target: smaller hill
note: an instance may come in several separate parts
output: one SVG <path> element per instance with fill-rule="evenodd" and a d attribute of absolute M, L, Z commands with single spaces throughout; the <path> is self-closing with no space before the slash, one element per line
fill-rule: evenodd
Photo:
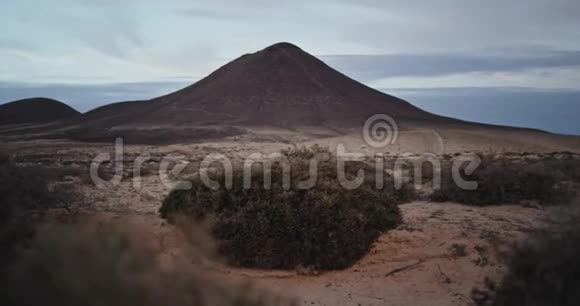
<path fill-rule="evenodd" d="M 29 98 L 15 101 L 0 105 L 0 125 L 16 124 L 45 123 L 71 118 L 80 114 L 79 112 L 62 102 L 47 98 Z"/>

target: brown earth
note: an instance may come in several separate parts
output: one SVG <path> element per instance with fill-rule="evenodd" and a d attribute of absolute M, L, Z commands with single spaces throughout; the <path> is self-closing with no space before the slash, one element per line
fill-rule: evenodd
<path fill-rule="evenodd" d="M 202 144 L 156 146 L 125 145 L 124 178 L 119 185 L 108 185 L 103 189 L 97 187 L 86 178 L 90 161 L 99 153 L 114 151 L 112 145 L 88 144 L 53 141 L 16 142 L 4 144 L 3 148 L 12 153 L 13 160 L 19 164 L 52 166 L 59 170 L 74 168 L 79 170 L 64 176 L 59 184 L 81 193 L 83 217 L 104 224 L 114 224 L 132 232 L 157 252 L 160 261 L 168 265 L 186 262 L 204 267 L 219 277 L 248 281 L 282 295 L 298 300 L 305 305 L 469 305 L 471 289 L 481 285 L 485 277 L 499 278 L 506 269 L 500 255 L 513 243 L 526 239 L 545 226 L 551 224 L 563 210 L 578 209 L 575 205 L 562 208 L 525 207 L 517 204 L 486 207 L 472 207 L 450 203 L 415 202 L 401 205 L 404 222 L 396 229 L 382 235 L 367 255 L 352 267 L 345 270 L 322 273 L 301 269 L 294 271 L 279 271 L 230 268 L 221 261 L 210 258 L 192 263 L 187 254 L 188 243 L 176 228 L 160 219 L 157 213 L 163 199 L 175 184 L 175 179 L 166 186 L 156 171 L 163 157 L 179 153 L 177 160 L 197 164 L 209 153 L 221 153 L 238 160 L 254 152 L 274 153 L 289 145 L 271 140 L 266 143 L 264 134 L 253 133 L 254 140 L 209 142 Z M 414 131 L 400 134 L 400 142 L 406 147 L 420 151 L 425 149 L 429 131 Z M 145 164 L 140 186 L 136 186 L 132 176 L 132 164 L 135 158 L 144 153 L 150 153 L 152 161 Z M 512 154 L 497 152 L 511 158 L 532 159 L 555 158 L 569 153 L 524 153 Z M 339 140 L 327 137 L 321 140 L 347 143 L 351 148 L 360 150 L 361 138 L 338 136 Z M 317 142 L 306 135 L 290 135 L 278 132 L 278 136 L 296 140 L 296 146 Z M 417 153 L 385 153 L 413 158 Z M 548 149 L 552 144 L 544 143 L 545 147 L 529 147 L 529 149 Z M 447 139 L 449 131 L 441 132 L 442 139 Z M 479 144 L 481 150 L 489 139 Z M 191 175 L 191 170 L 186 170 L 184 177 Z M 439 158 L 449 158 L 447 153 Z M 273 135 L 271 129 L 265 135 Z M 460 143 L 447 146 L 453 148 Z"/>
<path fill-rule="evenodd" d="M 37 123 L 44 123 L 73 118 L 74 117 L 80 115 L 80 113 L 69 106 L 59 101 L 46 98 L 31 98 L 10 102 L 0 105 L 0 126 Z"/>
<path fill-rule="evenodd" d="M 250 281 L 256 285 L 277 294 L 297 301 L 303 305 L 326 305 L 330 306 L 353 305 L 469 305 L 471 289 L 482 285 L 485 278 L 498 279 L 506 269 L 501 254 L 509 249 L 512 243 L 524 240 L 535 232 L 554 222 L 554 217 L 561 212 L 556 208 L 542 210 L 513 205 L 480 208 L 448 203 L 415 202 L 401 205 L 404 222 L 399 228 L 382 235 L 374 245 L 368 255 L 352 267 L 345 270 L 321 273 L 307 270 L 283 271 L 230 268 L 218 260 L 207 258 L 196 262 L 215 275 L 233 280 Z M 119 226 L 133 233 L 157 252 L 160 261 L 167 265 L 192 261 L 187 256 L 188 243 L 179 230 L 161 220 L 155 214 L 130 214 L 118 212 L 91 212 L 86 217 L 105 225 L 109 224 Z"/>
<path fill-rule="evenodd" d="M 253 54 L 247 54 L 225 65 L 197 83 L 178 91 L 149 101 L 119 103 L 99 108 L 86 114 L 85 119 L 98 126 L 131 126 L 136 125 L 187 126 L 228 125 L 257 126 L 296 126 L 360 124 L 371 115 L 377 113 L 387 113 L 402 120 L 412 119 L 421 120 L 443 120 L 443 118 L 429 114 L 402 100 L 370 88 L 349 78 L 328 66 L 318 59 L 290 43 L 279 43 Z"/>

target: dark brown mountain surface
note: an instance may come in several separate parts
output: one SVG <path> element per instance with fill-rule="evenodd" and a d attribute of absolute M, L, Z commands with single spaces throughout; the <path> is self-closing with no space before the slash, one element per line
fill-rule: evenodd
<path fill-rule="evenodd" d="M 156 125 L 172 125 L 203 126 L 219 124 L 247 126 L 278 126 L 282 127 L 332 125 L 343 125 L 348 124 L 359 125 L 371 115 L 379 113 L 386 113 L 400 120 L 423 120 L 444 121 L 448 119 L 427 113 L 398 98 L 377 91 L 347 77 L 296 46 L 288 43 L 279 43 L 258 52 L 245 55 L 227 64 L 200 81 L 174 93 L 144 102 L 126 102 L 102 107 L 86 114 L 88 123 L 101 126 Z"/>
<path fill-rule="evenodd" d="M 79 112 L 67 105 L 59 101 L 46 98 L 31 98 L 11 102 L 0 105 L 0 125 L 24 124 L 37 123 L 44 123 L 56 121 L 74 117 L 80 114 Z"/>
<path fill-rule="evenodd" d="M 173 144 L 206 141 L 227 138 L 234 141 L 295 143 L 322 138 L 333 138 L 343 141 L 343 137 L 356 136 L 360 139 L 362 123 L 375 114 L 387 114 L 394 118 L 401 132 L 401 150 L 408 147 L 421 151 L 441 152 L 445 150 L 462 151 L 474 144 L 474 148 L 506 150 L 580 150 L 579 137 L 568 137 L 535 130 L 497 126 L 468 122 L 436 115 L 422 110 L 403 100 L 368 87 L 342 74 L 293 44 L 287 43 L 278 43 L 255 53 L 244 55 L 223 66 L 196 83 L 173 93 L 146 101 L 131 101 L 109 104 L 63 122 L 44 127 L 8 130 L 0 133 L 11 139 L 20 138 L 25 131 L 28 138 L 66 138 L 79 141 L 112 143 L 116 137 L 123 137 L 126 143 L 143 144 Z M 533 144 L 535 140 L 543 145 Z"/>

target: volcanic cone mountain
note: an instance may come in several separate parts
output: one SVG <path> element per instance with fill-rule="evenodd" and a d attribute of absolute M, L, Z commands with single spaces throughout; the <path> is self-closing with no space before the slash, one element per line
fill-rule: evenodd
<path fill-rule="evenodd" d="M 342 74 L 296 46 L 288 43 L 278 43 L 258 52 L 245 55 L 225 65 L 195 84 L 161 97 L 144 101 L 130 101 L 106 105 L 68 120 L 44 126 L 13 128 L 0 132 L 7 139 L 65 138 L 80 141 L 112 143 L 117 137 L 122 137 L 126 143 L 159 145 L 210 141 L 217 140 L 252 143 L 308 144 L 325 138 L 323 145 L 331 146 L 334 142 L 349 143 L 353 147 L 367 146 L 361 137 L 361 128 L 366 120 L 375 114 L 387 114 L 394 118 L 401 133 L 398 143 L 388 148 L 393 152 L 461 152 L 466 150 L 541 151 L 580 151 L 579 137 L 552 134 L 537 130 L 489 125 L 458 120 L 428 113 L 400 99 L 370 88 Z"/>
<path fill-rule="evenodd" d="M 282 127 L 361 124 L 371 115 L 384 112 L 400 120 L 430 120 L 441 121 L 443 118 L 425 112 L 398 98 L 379 92 L 351 79 L 328 66 L 320 60 L 289 43 L 279 43 L 253 54 L 247 54 L 229 63 L 195 84 L 171 94 L 145 102 L 127 103 L 101 108 L 87 114 L 87 119 L 102 121 L 100 126 L 135 125 L 205 125 L 222 124 L 246 126 L 259 126 L 270 125 Z M 122 112 L 117 111 L 116 107 L 123 108 Z"/>
<path fill-rule="evenodd" d="M 100 107 L 71 120 L 57 128 L 51 127 L 50 131 L 32 130 L 36 137 L 65 138 L 82 141 L 111 143 L 117 137 L 122 137 L 126 143 L 143 144 L 173 144 L 215 140 L 229 137 L 234 140 L 257 142 L 297 143 L 320 138 L 331 138 L 342 141 L 354 135 L 359 139 L 362 125 L 368 118 L 376 114 L 387 114 L 394 118 L 403 135 L 399 145 L 390 149 L 420 151 L 425 152 L 462 151 L 469 147 L 480 148 L 501 147 L 507 150 L 529 150 L 539 147 L 521 139 L 546 139 L 540 150 L 552 150 L 556 145 L 563 150 L 575 150 L 579 143 L 577 138 L 555 136 L 545 132 L 467 122 L 428 113 L 403 100 L 370 88 L 342 74 L 296 46 L 288 43 L 279 43 L 252 54 L 247 54 L 225 65 L 195 84 L 170 94 L 150 100 L 121 102 Z"/>

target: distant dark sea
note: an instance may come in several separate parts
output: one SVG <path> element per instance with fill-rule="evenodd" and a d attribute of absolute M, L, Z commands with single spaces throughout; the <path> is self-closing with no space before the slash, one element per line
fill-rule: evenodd
<path fill-rule="evenodd" d="M 453 88 L 419 89 L 379 89 L 385 92 L 402 98 L 421 108 L 433 113 L 466 120 L 494 124 L 535 128 L 557 133 L 580 135 L 580 83 L 578 90 L 542 90 L 526 88 Z M 166 82 L 153 82 L 89 85 L 60 84 L 44 85 L 5 83 L 0 82 L 0 103 L 28 97 L 51 97 L 62 101 L 83 112 L 108 103 L 131 100 L 149 99 L 175 91 L 188 85 L 194 81 L 170 81 Z"/>
<path fill-rule="evenodd" d="M 562 90 L 536 90 L 512 88 L 453 88 L 449 89 L 408 89 L 382 90 L 404 99 L 421 108 L 430 112 L 446 116 L 459 118 L 464 120 L 503 125 L 535 128 L 557 133 L 566 134 L 580 135 L 580 91 Z"/>

